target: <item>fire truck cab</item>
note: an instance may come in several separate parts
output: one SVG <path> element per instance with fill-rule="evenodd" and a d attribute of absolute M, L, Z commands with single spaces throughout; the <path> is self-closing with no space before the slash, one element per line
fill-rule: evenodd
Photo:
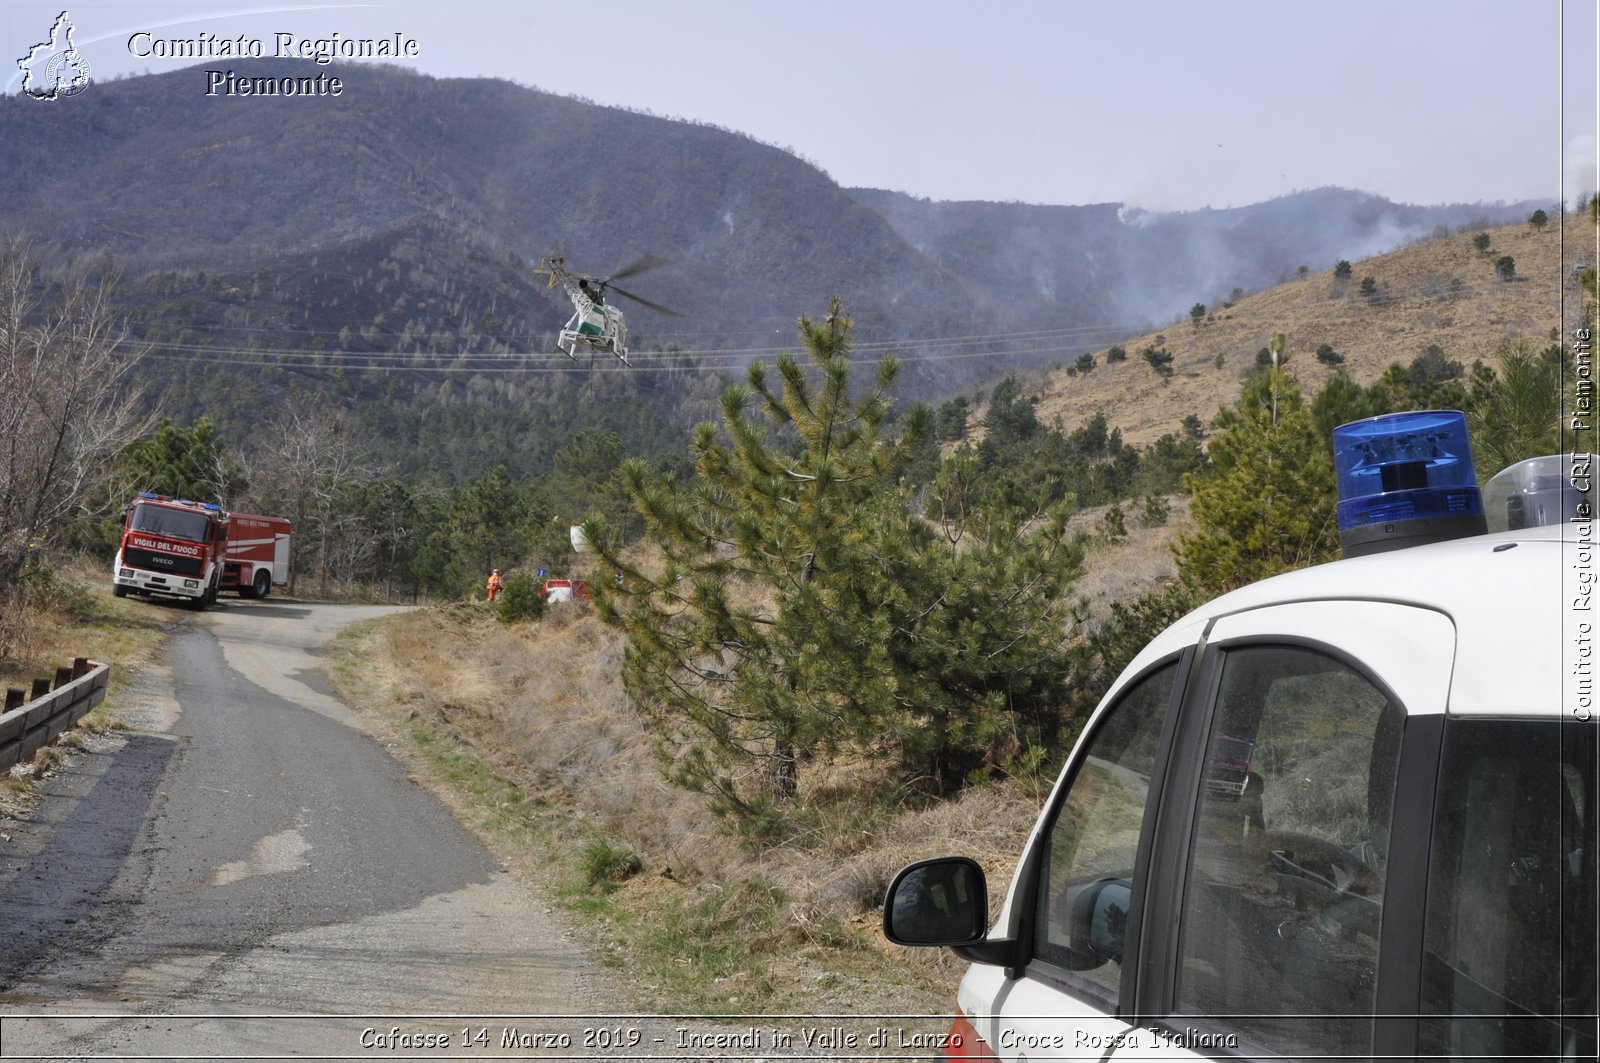
<path fill-rule="evenodd" d="M 1588 454 L 1534 460 L 1491 480 L 1480 505 L 1464 437 L 1400 414 L 1376 427 L 1409 435 L 1405 446 L 1346 436 L 1340 482 L 1372 473 L 1371 493 L 1339 503 L 1346 559 L 1269 579 L 1215 599 L 1176 623 L 1139 652 L 1091 716 L 1033 830 L 992 930 L 982 866 L 958 855 L 913 863 L 889 885 L 884 933 L 899 944 L 949 947 L 970 962 L 941 1059 L 1322 1058 L 1596 1058 L 1600 824 L 1595 678 L 1595 498 Z"/>

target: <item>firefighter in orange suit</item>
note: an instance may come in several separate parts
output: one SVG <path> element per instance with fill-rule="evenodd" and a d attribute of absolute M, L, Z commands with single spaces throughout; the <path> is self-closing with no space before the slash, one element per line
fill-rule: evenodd
<path fill-rule="evenodd" d="M 486 583 L 487 598 L 491 602 L 495 601 L 498 594 L 504 587 L 499 568 L 494 568 Z"/>

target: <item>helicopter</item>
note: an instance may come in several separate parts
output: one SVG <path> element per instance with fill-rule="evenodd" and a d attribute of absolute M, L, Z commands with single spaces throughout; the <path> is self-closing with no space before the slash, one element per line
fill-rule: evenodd
<path fill-rule="evenodd" d="M 610 277 L 599 277 L 566 269 L 564 257 L 545 258 L 535 272 L 549 277 L 548 288 L 560 284 L 573 304 L 574 313 L 556 339 L 558 349 L 575 359 L 579 344 L 615 354 L 625 365 L 629 365 L 626 324 L 621 309 L 605 302 L 605 297 L 608 290 L 663 314 L 681 316 L 678 312 L 618 287 L 612 282 L 662 265 L 667 260 L 647 255 L 617 270 Z"/>

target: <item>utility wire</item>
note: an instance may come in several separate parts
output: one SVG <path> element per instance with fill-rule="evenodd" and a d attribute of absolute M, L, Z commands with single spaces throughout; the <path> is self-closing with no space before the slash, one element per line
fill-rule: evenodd
<path fill-rule="evenodd" d="M 464 373 L 588 373 L 606 364 L 605 352 L 596 352 L 577 362 L 547 351 L 393 351 L 309 350 L 303 347 L 244 347 L 211 343 L 146 340 L 144 357 L 170 362 L 267 368 L 333 370 L 368 372 Z M 1009 332 L 874 340 L 852 343 L 853 364 L 868 363 L 891 351 L 903 362 L 1041 356 L 1080 355 L 1122 339 L 1159 331 L 1148 323 L 1108 322 Z M 761 357 L 794 352 L 797 345 L 660 349 L 670 341 L 654 339 L 655 349 L 630 351 L 631 367 L 610 361 L 621 372 L 726 372 Z M 1351 312 L 1318 320 L 1318 325 L 1334 325 L 1365 317 L 1365 309 L 1414 302 L 1479 305 L 1505 281 L 1493 285 L 1451 288 L 1442 284 L 1421 292 L 1344 296 Z M 214 332 L 240 330 L 297 335 L 336 335 L 343 331 L 265 326 L 198 326 Z M 1562 284 L 1518 278 L 1517 284 L 1534 284 L 1533 296 L 1558 295 Z M 418 337 L 391 332 L 391 338 L 407 343 Z M 1180 318 L 1159 329 L 1176 330 L 1185 324 Z M 504 338 L 485 334 L 468 334 L 468 340 Z"/>

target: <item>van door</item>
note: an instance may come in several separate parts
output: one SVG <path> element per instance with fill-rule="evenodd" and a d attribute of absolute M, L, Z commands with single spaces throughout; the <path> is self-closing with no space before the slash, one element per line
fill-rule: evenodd
<path fill-rule="evenodd" d="M 1149 667 L 1094 717 L 1024 859 L 1012 900 L 1024 961 L 1020 970 L 974 965 L 965 977 L 958 999 L 985 1044 L 1002 1060 L 1102 1058 L 1130 1032 L 1124 1014 L 1126 940 L 1139 906 L 1141 846 L 1152 805 L 1152 781 L 1162 778 L 1162 764 L 1171 741 L 1171 722 L 1192 653 Z"/>
<path fill-rule="evenodd" d="M 1597 798 L 1600 746 L 1593 721 L 1509 714 L 1499 717 L 1455 717 L 1447 724 L 1438 779 L 1422 950 L 1419 1054 L 1434 1058 L 1597 1059 L 1597 956 L 1600 952 L 1600 802 Z"/>
<path fill-rule="evenodd" d="M 1192 693 L 1181 710 L 1151 861 L 1133 1013 L 1143 1015 L 1137 1044 L 1120 1045 L 1115 1055 L 1190 1058 L 1224 1055 L 1367 1059 L 1385 1047 L 1380 1011 L 1406 1012 L 1383 994 L 1380 953 L 1415 953 L 1417 930 L 1410 896 L 1389 897 L 1391 865 L 1422 856 L 1454 659 L 1455 626 L 1437 611 L 1391 603 L 1350 601 L 1298 603 L 1256 609 L 1220 618 L 1210 626 Z M 1410 774 L 1428 785 L 1400 785 Z"/>

